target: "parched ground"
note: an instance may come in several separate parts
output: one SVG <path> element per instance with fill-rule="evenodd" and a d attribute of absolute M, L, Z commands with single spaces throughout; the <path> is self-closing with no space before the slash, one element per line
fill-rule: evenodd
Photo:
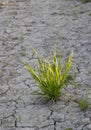
<path fill-rule="evenodd" d="M 1 8 L 0 6 L 0 130 L 91 130 L 91 108 L 84 112 L 79 108 L 77 103 L 73 101 L 81 97 L 85 97 L 87 92 L 89 103 L 91 103 L 91 2 L 83 3 L 79 0 L 7 0 L 5 5 Z M 75 69 L 77 83 L 79 83 L 79 87 L 69 86 L 66 91 L 72 96 L 72 98 L 66 97 L 60 97 L 57 103 L 45 103 L 43 98 L 38 97 L 40 96 L 30 95 L 31 91 L 37 89 L 34 82 L 31 78 L 30 74 L 25 70 L 24 62 L 29 62 L 32 66 L 36 66 L 36 59 L 32 50 L 31 51 L 31 47 L 36 48 L 41 58 L 50 58 L 53 53 L 54 48 L 57 48 L 57 53 L 63 52 L 64 56 L 66 57 L 69 51 L 74 50 L 73 65 Z"/>

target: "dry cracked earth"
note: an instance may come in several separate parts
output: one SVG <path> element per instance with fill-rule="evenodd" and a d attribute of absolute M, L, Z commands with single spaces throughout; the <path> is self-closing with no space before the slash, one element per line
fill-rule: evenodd
<path fill-rule="evenodd" d="M 91 111 L 90 107 L 86 111 L 82 111 L 75 100 L 80 97 L 84 97 L 88 94 L 89 105 L 91 105 L 91 2 L 86 3 L 82 3 L 81 0 L 7 0 L 5 4 L 0 7 L 0 130 L 91 130 Z M 73 65 L 76 77 L 76 81 L 79 85 L 79 87 L 69 86 L 63 91 L 67 91 L 71 97 L 61 96 L 57 103 L 53 103 L 51 102 L 45 103 L 44 99 L 36 95 L 31 95 L 32 91 L 37 89 L 35 82 L 32 79 L 30 74 L 25 70 L 24 62 L 28 62 L 35 67 L 37 62 L 31 47 L 34 47 L 38 52 L 41 58 L 50 58 L 53 53 L 53 49 L 57 48 L 58 55 L 61 51 L 66 59 L 69 51 L 73 50 L 74 54 L 73 61 Z M 5 2 L 1 0 L 0 3 Z"/>

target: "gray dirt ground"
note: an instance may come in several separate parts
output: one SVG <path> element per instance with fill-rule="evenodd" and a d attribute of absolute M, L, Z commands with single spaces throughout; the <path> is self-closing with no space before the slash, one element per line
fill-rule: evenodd
<path fill-rule="evenodd" d="M 89 109 L 85 112 L 81 111 L 77 104 L 73 99 L 76 99 L 80 97 L 85 97 L 86 93 L 88 93 L 88 97 L 91 104 L 91 2 L 83 4 L 80 0 L 7 0 L 7 4 L 1 9 L 0 7 L 0 130 L 65 130 L 68 128 L 72 128 L 69 130 L 91 130 L 91 110 Z M 25 69 L 23 62 L 27 62 L 32 64 L 32 66 L 36 66 L 36 59 L 31 48 L 32 47 L 36 48 L 39 54 L 43 59 L 43 57 L 50 58 L 55 47 L 57 48 L 57 53 L 63 52 L 64 56 L 66 57 L 69 51 L 73 50 L 74 52 L 73 65 L 75 69 L 76 75 L 76 81 L 80 84 L 80 88 L 74 88 L 70 86 L 67 90 L 72 97 L 69 101 L 69 97 L 61 97 L 56 104 L 51 102 L 47 103 L 44 103 L 44 100 L 36 96 L 30 94 L 32 90 L 36 89 L 35 84 L 31 78 L 30 74 Z"/>

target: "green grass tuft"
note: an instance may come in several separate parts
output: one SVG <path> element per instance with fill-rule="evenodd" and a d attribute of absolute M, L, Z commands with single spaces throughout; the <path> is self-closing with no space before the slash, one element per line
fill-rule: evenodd
<path fill-rule="evenodd" d="M 78 105 L 82 111 L 86 111 L 89 107 L 89 103 L 87 95 L 85 98 L 82 98 L 77 101 Z"/>
<path fill-rule="evenodd" d="M 72 130 L 72 128 L 67 128 L 64 130 Z"/>
<path fill-rule="evenodd" d="M 60 64 L 62 57 L 63 56 L 59 56 L 57 59 L 56 50 L 54 53 L 52 60 L 50 62 L 46 60 L 41 60 L 41 59 L 38 54 L 36 50 L 33 49 L 36 55 L 38 62 L 37 71 L 34 70 L 31 66 L 32 65 L 27 64 L 26 67 L 28 71 L 29 71 L 33 78 L 37 83 L 39 88 L 40 88 L 41 91 L 39 92 L 34 92 L 37 94 L 41 95 L 45 97 L 49 100 L 53 100 L 56 101 L 60 95 L 62 91 L 62 89 L 66 84 L 66 87 L 68 82 L 69 84 L 71 80 L 72 80 L 70 75 L 68 74 L 72 64 L 72 61 L 73 53 L 70 54 L 68 59 L 61 65 Z"/>
<path fill-rule="evenodd" d="M 91 2 L 91 0 L 82 0 L 83 3 Z"/>

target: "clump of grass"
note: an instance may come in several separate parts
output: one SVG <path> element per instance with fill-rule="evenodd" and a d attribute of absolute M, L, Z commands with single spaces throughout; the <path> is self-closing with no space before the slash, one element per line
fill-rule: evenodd
<path fill-rule="evenodd" d="M 71 53 L 66 61 L 61 65 L 60 64 L 62 58 L 61 54 L 57 59 L 56 50 L 54 53 L 52 60 L 50 62 L 45 59 L 46 60 L 43 60 L 41 59 L 36 51 L 36 50 L 33 49 L 36 55 L 38 62 L 37 71 L 34 70 L 31 66 L 32 65 L 27 64 L 26 67 L 27 69 L 35 80 L 37 82 L 38 86 L 39 87 L 41 91 L 39 92 L 34 92 L 37 94 L 41 95 L 45 97 L 49 100 L 53 100 L 56 101 L 60 95 L 61 93 L 62 95 L 62 88 L 66 85 L 68 84 L 66 83 L 70 83 L 71 79 L 71 76 L 68 74 L 72 64 L 72 61 L 73 53 Z"/>
<path fill-rule="evenodd" d="M 89 13 L 89 16 L 91 16 L 91 13 Z"/>
<path fill-rule="evenodd" d="M 0 4 L 0 9 L 2 9 L 3 8 Z"/>
<path fill-rule="evenodd" d="M 72 130 L 72 128 L 67 128 L 64 130 Z"/>
<path fill-rule="evenodd" d="M 77 101 L 78 105 L 82 111 L 87 111 L 85 110 L 89 109 L 89 105 L 88 96 L 84 97 L 86 98 L 81 98 Z"/>
<path fill-rule="evenodd" d="M 83 3 L 91 2 L 91 0 L 82 0 Z"/>

